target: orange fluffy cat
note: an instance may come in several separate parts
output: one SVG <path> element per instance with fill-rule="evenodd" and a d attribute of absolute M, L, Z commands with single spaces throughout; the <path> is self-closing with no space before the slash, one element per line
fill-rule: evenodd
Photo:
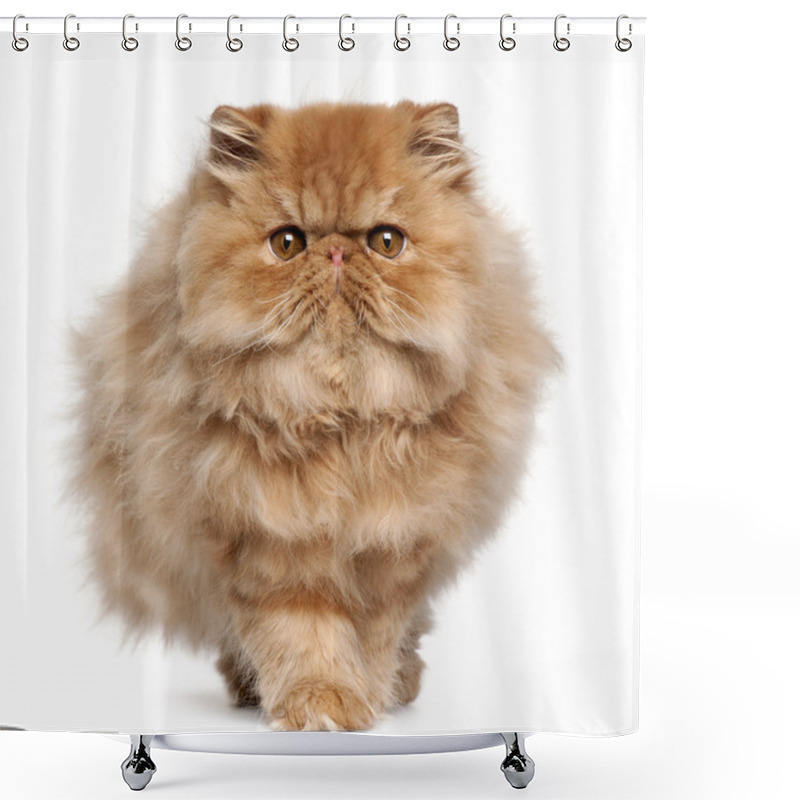
<path fill-rule="evenodd" d="M 429 629 L 429 601 L 497 527 L 521 474 L 537 395 L 557 356 L 537 319 L 521 245 L 486 208 L 476 189 L 452 104 L 392 106 L 323 104 L 292 110 L 269 106 L 217 108 L 210 121 L 210 148 L 181 195 L 159 213 L 149 239 L 127 277 L 76 339 L 82 377 L 79 488 L 92 507 L 91 556 L 107 602 L 136 630 L 154 624 L 195 644 L 218 648 L 220 669 L 236 704 L 260 706 L 276 730 L 366 729 L 386 710 L 415 699 L 423 665 L 417 652 L 420 636 Z"/>

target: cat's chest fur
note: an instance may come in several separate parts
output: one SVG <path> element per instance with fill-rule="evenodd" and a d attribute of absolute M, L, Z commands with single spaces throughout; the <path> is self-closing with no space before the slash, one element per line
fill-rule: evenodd
<path fill-rule="evenodd" d="M 442 528 L 448 516 L 458 512 L 459 501 L 470 478 L 468 443 L 452 434 L 445 420 L 418 420 L 384 415 L 365 421 L 345 412 L 329 411 L 296 419 L 290 428 L 241 419 L 218 425 L 205 437 L 205 445 L 194 454 L 189 473 L 203 482 L 211 519 L 224 528 L 235 518 L 235 527 L 279 537 L 286 541 L 304 541 L 320 535 L 331 536 L 357 550 L 379 545 L 394 548 L 406 546 L 416 538 Z"/>

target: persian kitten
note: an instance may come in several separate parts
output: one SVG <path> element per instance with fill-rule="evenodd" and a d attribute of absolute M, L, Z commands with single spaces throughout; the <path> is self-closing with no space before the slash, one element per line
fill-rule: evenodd
<path fill-rule="evenodd" d="M 423 664 L 416 650 L 429 625 L 429 601 L 496 527 L 520 476 L 537 396 L 556 355 L 537 317 L 520 244 L 486 208 L 478 193 L 452 104 L 418 105 L 406 101 L 393 106 L 318 104 L 291 111 L 273 106 L 219 107 L 210 119 L 210 148 L 180 195 L 158 213 L 149 239 L 125 280 L 75 338 L 81 371 L 80 456 L 76 483 L 91 507 L 90 549 L 93 569 L 108 602 L 136 631 L 151 625 L 219 651 L 218 666 L 237 705 L 260 705 L 276 730 L 366 729 L 385 711 L 417 697 Z"/>

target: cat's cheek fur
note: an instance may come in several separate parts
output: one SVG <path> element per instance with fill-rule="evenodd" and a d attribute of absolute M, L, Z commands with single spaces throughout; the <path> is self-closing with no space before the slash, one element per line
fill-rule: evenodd
<path fill-rule="evenodd" d="M 284 729 L 365 729 L 385 712 L 418 696 L 422 664 L 416 649 L 430 626 L 429 603 L 498 527 L 520 480 L 541 390 L 558 358 L 540 322 L 520 243 L 488 212 L 475 192 L 452 105 L 391 107 L 318 105 L 295 111 L 266 107 L 221 110 L 212 117 L 212 153 L 191 178 L 187 191 L 160 212 L 148 243 L 126 278 L 74 341 L 82 386 L 75 486 L 90 508 L 90 562 L 108 607 L 120 611 L 133 633 L 158 625 L 168 635 L 220 650 L 218 665 L 235 704 L 260 706 L 273 726 Z M 274 346 L 248 345 L 248 336 L 282 317 L 271 299 L 324 286 L 310 267 L 326 261 L 324 243 L 356 241 L 395 215 L 413 230 L 406 268 L 362 254 L 342 267 L 343 281 L 359 279 L 375 300 L 375 328 L 347 324 L 288 327 Z M 285 265 L 263 257 L 267 233 L 289 222 L 308 233 L 308 251 Z M 380 306 L 380 280 L 404 294 L 385 292 L 402 306 L 396 319 Z"/>

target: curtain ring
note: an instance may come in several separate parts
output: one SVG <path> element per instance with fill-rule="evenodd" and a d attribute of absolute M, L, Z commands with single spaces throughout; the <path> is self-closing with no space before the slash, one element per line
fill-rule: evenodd
<path fill-rule="evenodd" d="M 293 38 L 288 37 L 288 21 L 297 18 L 292 15 L 288 15 L 284 17 L 283 28 L 283 37 L 282 48 L 288 52 L 296 51 L 299 47 L 299 42 L 297 38 Z M 297 29 L 299 30 L 299 25 Z"/>
<path fill-rule="evenodd" d="M 63 46 L 67 51 L 76 51 L 80 45 L 80 42 L 78 38 L 69 35 L 68 28 L 68 23 L 70 19 L 76 18 L 76 14 L 67 14 L 64 19 L 64 35 Z M 79 25 L 75 28 L 79 31 Z"/>
<path fill-rule="evenodd" d="M 568 38 L 560 36 L 558 30 L 559 24 L 559 20 L 568 18 L 565 14 L 560 14 L 555 17 L 554 24 L 554 35 L 555 39 L 553 45 L 556 50 L 563 52 L 569 49 L 571 43 Z M 570 23 L 567 21 L 566 30 L 568 36 L 570 32 Z"/>
<path fill-rule="evenodd" d="M 514 49 L 516 45 L 516 40 L 509 36 L 505 36 L 504 29 L 505 20 L 513 18 L 511 14 L 503 14 L 500 20 L 500 38 L 499 47 L 506 52 Z M 516 33 L 516 27 L 515 23 L 512 23 L 512 33 Z"/>
<path fill-rule="evenodd" d="M 17 30 L 17 20 L 26 18 L 24 15 L 18 14 L 13 18 L 12 29 L 12 46 L 15 51 L 22 52 L 28 48 L 29 44 L 27 39 L 18 35 Z"/>
<path fill-rule="evenodd" d="M 458 18 L 455 14 L 449 14 L 445 17 L 444 24 L 444 38 L 443 47 L 449 51 L 456 51 L 460 46 L 460 40 L 455 36 L 448 36 L 448 30 L 449 20 Z M 456 34 L 460 33 L 460 23 L 456 22 Z"/>
<path fill-rule="evenodd" d="M 139 45 L 138 39 L 134 37 L 128 36 L 127 29 L 127 23 L 129 19 L 133 19 L 135 15 L 127 14 L 123 17 L 122 26 L 122 40 L 121 45 L 123 49 L 129 52 L 135 51 Z M 138 24 L 137 26 L 136 25 L 138 31 Z"/>
<path fill-rule="evenodd" d="M 626 52 L 630 50 L 632 46 L 632 41 L 627 38 L 621 38 L 620 34 L 621 20 L 630 18 L 626 15 L 620 15 L 616 21 L 616 39 L 615 46 L 618 51 L 622 52 Z M 632 27 L 629 22 L 628 29 L 629 34 L 632 33 Z"/>
<path fill-rule="evenodd" d="M 189 50 L 192 46 L 192 40 L 188 37 L 182 35 L 180 31 L 180 23 L 182 19 L 188 18 L 188 14 L 179 14 L 176 19 L 176 38 L 175 45 L 178 50 L 183 51 Z M 191 23 L 188 28 L 191 32 Z"/>
<path fill-rule="evenodd" d="M 232 38 L 231 33 L 231 22 L 235 19 L 239 19 L 238 15 L 232 15 L 228 17 L 226 33 L 227 36 L 226 47 L 230 52 L 237 52 L 242 49 L 243 43 L 241 39 L 237 38 Z"/>
<path fill-rule="evenodd" d="M 399 32 L 399 19 L 407 19 L 406 15 L 401 14 L 395 18 L 394 31 L 395 40 L 394 43 L 394 47 L 399 51 L 404 51 L 409 49 L 411 45 L 411 40 L 407 37 L 400 37 Z M 408 34 L 410 34 L 410 23 L 407 22 Z"/>
<path fill-rule="evenodd" d="M 352 19 L 351 15 L 345 14 L 339 18 L 339 40 L 338 45 L 341 50 L 348 51 L 352 50 L 355 46 L 355 41 L 350 37 L 343 37 L 343 23 L 345 19 Z M 352 22 L 352 32 L 355 32 L 355 24 Z"/>

